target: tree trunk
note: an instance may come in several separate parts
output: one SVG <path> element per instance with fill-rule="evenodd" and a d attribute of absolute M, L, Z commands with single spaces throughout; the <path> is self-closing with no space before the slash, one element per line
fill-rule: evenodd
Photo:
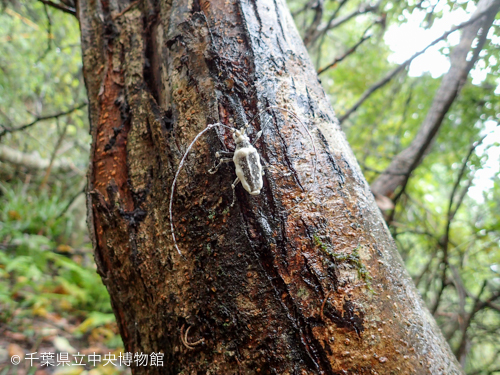
<path fill-rule="evenodd" d="M 130 3 L 80 0 L 77 11 L 81 26 L 85 78 L 89 97 L 92 144 L 88 189 L 89 224 L 99 273 L 108 289 L 126 349 L 131 352 L 164 352 L 164 367 L 135 367 L 133 373 L 198 374 L 458 374 L 462 371 L 412 283 L 331 108 L 283 1 L 157 2 L 153 0 Z M 195 145 L 180 174 L 173 201 L 174 222 L 182 258 L 175 249 L 170 232 L 169 199 L 172 181 L 186 148 L 199 132 L 215 122 L 238 127 L 258 114 L 248 131 L 252 138 L 261 127 L 264 134 L 256 146 L 268 166 L 261 195 L 250 196 L 240 185 L 236 189 L 236 204 L 231 208 L 234 166 L 228 163 L 212 176 L 206 172 L 215 162 L 215 151 L 232 149 L 231 131 L 221 128 L 208 131 Z M 258 113 L 271 105 L 293 109 L 309 130 L 309 135 L 294 117 L 279 111 Z"/>
<path fill-rule="evenodd" d="M 483 16 L 464 28 L 459 44 L 453 50 L 450 57 L 451 68 L 444 76 L 440 86 L 436 93 L 432 104 L 416 136 L 409 146 L 394 157 L 390 164 L 378 178 L 371 185 L 372 192 L 377 196 L 393 197 L 395 190 L 405 186 L 411 174 L 422 161 L 426 153 L 428 153 L 448 111 L 461 90 L 467 79 L 468 74 L 474 65 L 485 42 L 488 31 L 491 26 L 500 7 L 500 0 L 480 0 L 476 10 L 472 15 L 471 19 L 477 18 L 483 12 Z M 471 47 L 478 34 L 479 30 L 482 30 L 472 58 L 468 58 Z"/>

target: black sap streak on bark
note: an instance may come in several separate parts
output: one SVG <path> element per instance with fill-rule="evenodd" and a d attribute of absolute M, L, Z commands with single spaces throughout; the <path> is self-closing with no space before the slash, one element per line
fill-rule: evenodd
<path fill-rule="evenodd" d="M 161 25 L 159 21 L 159 4 L 154 4 L 152 9 L 149 12 L 145 21 L 144 35 L 145 45 L 145 53 L 144 51 L 145 60 L 143 70 L 144 82 L 146 83 L 153 97 L 158 104 L 160 101 L 160 94 L 162 85 L 161 78 L 161 52 L 158 53 L 161 49 L 156 38 L 158 29 Z"/>
<path fill-rule="evenodd" d="M 326 316 L 340 328 L 346 328 L 347 330 L 354 331 L 360 336 L 364 329 L 364 313 L 358 309 L 357 310 L 350 300 L 345 299 L 343 306 L 343 312 L 338 311 L 331 305 L 327 304 L 324 309 L 324 315 Z"/>
<path fill-rule="evenodd" d="M 322 132 L 318 131 L 317 134 L 322 146 L 321 149 L 338 177 L 338 185 L 340 189 L 344 187 L 346 177 L 344 173 L 337 162 L 332 154 L 329 150 L 329 146 L 327 141 Z M 343 158 L 342 161 L 346 161 Z"/>
<path fill-rule="evenodd" d="M 303 361 L 320 373 L 333 373 L 327 354 L 320 342 L 313 337 L 312 326 L 324 324 L 314 319 L 305 318 L 303 309 L 294 292 L 290 290 L 283 278 L 284 268 L 287 264 L 286 259 L 291 246 L 295 246 L 285 239 L 284 224 L 279 224 L 279 219 L 270 225 L 265 221 L 266 225 L 262 226 L 264 217 L 274 217 L 269 212 L 263 215 L 261 219 L 254 220 L 251 212 L 247 212 L 248 216 L 245 220 L 249 228 L 255 228 L 262 240 L 259 244 L 255 243 L 253 247 L 258 263 L 272 288 L 276 302 L 280 305 L 285 317 L 293 328 L 293 333 L 290 338 L 294 340 L 296 348 L 301 348 L 298 354 Z M 309 276 L 314 277 L 305 264 L 307 268 L 300 271 L 301 279 L 318 293 L 321 284 L 315 285 Z M 270 231 L 271 226 L 282 230 L 280 236 L 273 237 Z M 289 249 L 282 253 L 267 250 L 270 249 Z M 249 230 L 248 235 L 250 243 L 255 240 Z"/>

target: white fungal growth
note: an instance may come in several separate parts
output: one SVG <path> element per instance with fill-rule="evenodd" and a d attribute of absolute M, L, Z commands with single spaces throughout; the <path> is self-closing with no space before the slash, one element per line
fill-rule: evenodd
<path fill-rule="evenodd" d="M 238 149 L 236 149 L 233 158 L 235 165 L 235 172 L 245 190 L 252 195 L 259 195 L 263 185 L 262 174 L 262 168 L 257 151 L 252 145 Z"/>

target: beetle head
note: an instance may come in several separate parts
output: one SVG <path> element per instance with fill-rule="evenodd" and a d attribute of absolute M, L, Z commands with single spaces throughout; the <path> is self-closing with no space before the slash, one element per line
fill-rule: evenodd
<path fill-rule="evenodd" d="M 240 129 L 235 129 L 233 132 L 233 138 L 236 144 L 240 144 L 249 142 L 249 139 L 247 135 L 246 134 L 246 127 L 244 127 Z"/>

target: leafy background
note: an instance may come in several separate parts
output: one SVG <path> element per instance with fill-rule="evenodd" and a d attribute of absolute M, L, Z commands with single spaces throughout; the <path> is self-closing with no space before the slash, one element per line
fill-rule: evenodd
<path fill-rule="evenodd" d="M 90 142 L 78 25 L 74 17 L 37 1 L 10 1 L 2 3 L 0 19 L 0 374 L 55 371 L 10 365 L 10 355 L 39 351 L 95 353 L 118 353 L 123 350 L 107 293 L 96 273 L 85 222 L 85 201 L 83 191 Z M 500 178 L 498 170 L 487 166 L 498 165 L 500 102 L 498 84 L 500 44 L 499 23 L 497 18 L 475 68 L 482 78 L 468 81 L 447 115 L 430 153 L 414 172 L 392 211 L 386 212 L 392 232 L 412 277 L 454 351 L 465 343 L 467 355 L 461 360 L 468 374 L 500 374 L 500 276 Z M 359 15 L 326 32 L 307 46 L 318 71 L 343 55 L 363 38 L 369 36 L 352 53 L 319 75 L 335 110 L 340 116 L 356 102 L 363 92 L 396 66 L 385 38 L 387 31 L 420 17 L 422 31 L 448 13 L 463 9 L 471 13 L 470 1 L 381 1 L 374 3 L 355 0 L 289 0 L 289 6 L 305 39 L 314 25 L 325 25 L 333 15 L 337 19 L 366 5 L 377 5 L 373 10 Z M 393 157 L 411 142 L 428 110 L 442 77 L 433 77 L 429 72 L 410 76 L 406 67 L 385 86 L 377 91 L 341 125 L 370 183 L 389 165 Z M 2 155 L 13 151 L 27 155 L 39 162 L 36 168 L 9 161 Z M 127 368 L 101 366 L 88 370 L 72 367 L 54 372 L 123 373 Z M 444 41 L 439 51 L 448 57 L 452 45 Z M 451 221 L 448 213 L 452 197 L 452 211 L 458 208 Z"/>

